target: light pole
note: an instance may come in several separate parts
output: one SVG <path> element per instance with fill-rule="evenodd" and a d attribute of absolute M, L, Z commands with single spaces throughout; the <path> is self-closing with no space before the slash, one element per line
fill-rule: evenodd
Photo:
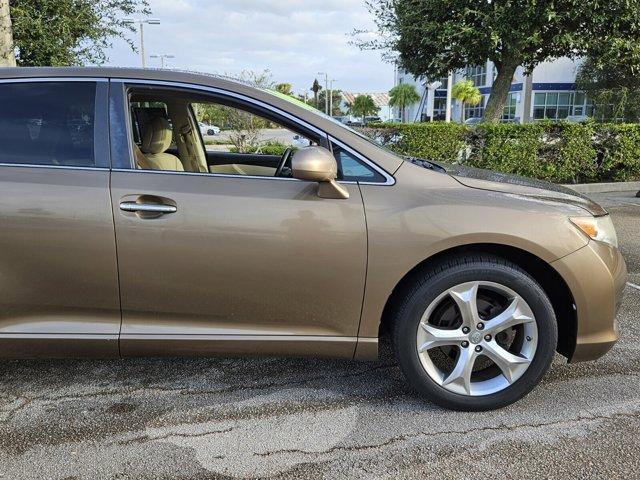
<path fill-rule="evenodd" d="M 145 51 L 144 44 L 144 24 L 155 25 L 159 25 L 161 20 L 155 19 L 134 19 L 128 18 L 123 20 L 125 24 L 138 24 L 140 32 L 140 45 L 141 63 L 143 68 L 147 67 L 146 66 Z"/>
<path fill-rule="evenodd" d="M 329 106 L 328 91 L 328 85 L 329 81 L 328 78 L 328 74 L 324 72 L 318 72 L 318 75 L 322 76 L 323 74 L 325 78 L 325 113 L 329 112 L 328 111 Z"/>
<path fill-rule="evenodd" d="M 161 62 L 161 68 L 164 69 L 165 67 L 165 59 L 171 59 L 175 58 L 175 56 L 170 54 L 160 54 L 158 55 L 154 54 L 149 56 L 151 57 L 149 58 L 159 58 Z"/>
<path fill-rule="evenodd" d="M 452 97 L 453 72 L 451 70 L 448 75 L 447 82 L 447 95 L 446 99 L 445 122 L 451 122 L 451 117 L 452 111 L 451 107 Z"/>
<path fill-rule="evenodd" d="M 333 83 L 338 80 L 334 79 L 331 79 L 330 83 L 329 96 L 329 116 L 334 116 L 332 115 L 333 111 Z"/>

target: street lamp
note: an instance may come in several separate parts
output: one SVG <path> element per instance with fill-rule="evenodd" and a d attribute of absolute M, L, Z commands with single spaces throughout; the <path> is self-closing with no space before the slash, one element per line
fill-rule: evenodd
<path fill-rule="evenodd" d="M 138 24 L 140 32 L 140 50 L 142 67 L 145 68 L 146 66 L 145 54 L 144 43 L 144 24 L 155 25 L 160 25 L 160 19 L 135 19 L 127 18 L 122 20 L 126 24 Z"/>
<path fill-rule="evenodd" d="M 330 83 L 329 96 L 329 116 L 334 116 L 332 115 L 333 111 L 333 83 L 337 81 L 336 79 L 331 79 Z"/>
<path fill-rule="evenodd" d="M 325 113 L 328 113 L 329 104 L 328 93 L 329 86 L 328 85 L 329 82 L 328 78 L 328 74 L 324 72 L 318 72 L 318 75 L 322 76 L 323 74 L 325 78 Z"/>
<path fill-rule="evenodd" d="M 164 69 L 165 67 L 165 59 L 171 59 L 175 58 L 175 56 L 170 54 L 161 54 L 159 55 L 153 54 L 149 56 L 151 57 L 149 58 L 159 58 L 161 62 L 161 68 Z"/>

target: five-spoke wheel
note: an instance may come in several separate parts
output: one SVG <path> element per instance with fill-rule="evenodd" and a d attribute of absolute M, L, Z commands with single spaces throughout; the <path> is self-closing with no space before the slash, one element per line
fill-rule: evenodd
<path fill-rule="evenodd" d="M 423 367 L 432 379 L 450 391 L 468 395 L 484 395 L 500 391 L 520 378 L 530 364 L 535 354 L 538 334 L 533 312 L 524 299 L 506 286 L 487 281 L 474 281 L 460 284 L 446 290 L 429 305 L 421 319 L 417 332 L 417 348 Z"/>
<path fill-rule="evenodd" d="M 545 292 L 530 276 L 517 266 L 497 257 L 485 255 L 450 259 L 436 273 L 426 272 L 405 298 L 396 312 L 394 340 L 397 356 L 405 374 L 413 385 L 439 403 L 451 408 L 481 410 L 500 407 L 519 399 L 532 389 L 549 367 L 557 341 L 557 327 L 553 309 Z"/>

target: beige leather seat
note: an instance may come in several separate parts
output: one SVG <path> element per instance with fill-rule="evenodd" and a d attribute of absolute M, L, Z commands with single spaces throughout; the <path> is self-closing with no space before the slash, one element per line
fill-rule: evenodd
<path fill-rule="evenodd" d="M 172 131 L 168 121 L 164 118 L 160 117 L 155 117 L 150 122 L 140 125 L 141 144 L 140 149 L 142 154 L 134 150 L 136 161 L 138 168 L 143 169 L 178 171 L 184 171 L 184 168 L 179 158 L 170 154 L 164 152 L 170 147 L 172 140 Z"/>

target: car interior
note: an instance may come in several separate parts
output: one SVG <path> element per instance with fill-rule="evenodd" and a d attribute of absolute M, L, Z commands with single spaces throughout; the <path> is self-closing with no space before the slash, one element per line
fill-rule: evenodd
<path fill-rule="evenodd" d="M 138 169 L 254 176 L 291 177 L 291 158 L 296 149 L 305 146 L 319 144 L 307 132 L 292 130 L 290 125 L 284 126 L 236 104 L 229 104 L 228 100 L 214 101 L 210 98 L 197 95 L 190 96 L 183 91 L 149 89 L 144 91 L 132 91 L 129 96 L 134 159 Z M 206 145 L 198 124 L 198 112 L 212 107 L 227 125 L 220 125 L 223 131 L 213 138 L 213 144 Z"/>

